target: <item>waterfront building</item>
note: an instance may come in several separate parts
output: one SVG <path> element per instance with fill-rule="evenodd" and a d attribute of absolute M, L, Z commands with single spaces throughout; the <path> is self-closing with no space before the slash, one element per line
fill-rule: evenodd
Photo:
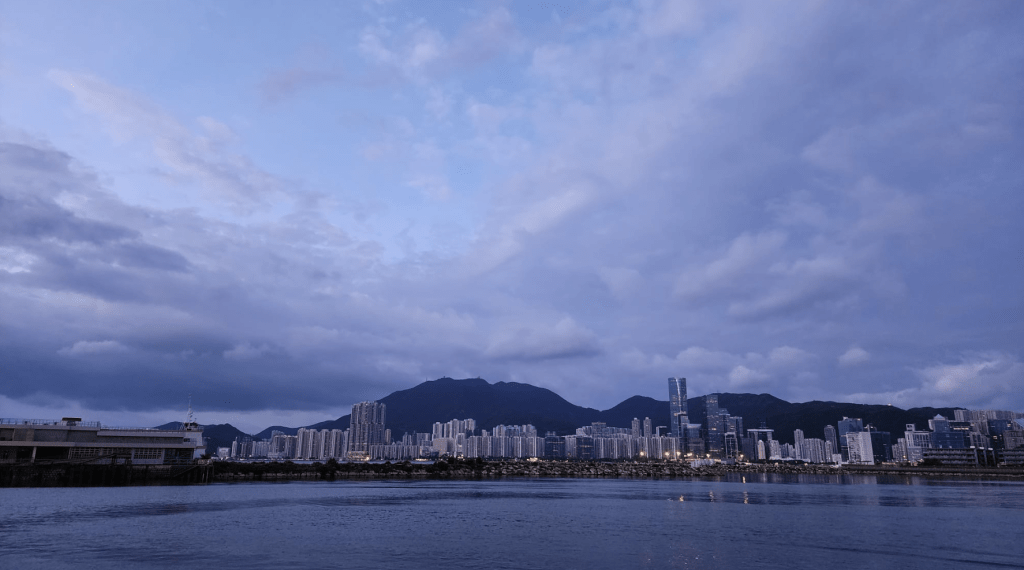
<path fill-rule="evenodd" d="M 1014 420 L 1015 425 L 1014 429 L 1006 430 L 1002 433 L 1002 443 L 1004 449 L 1009 450 L 1024 449 L 1024 420 Z"/>
<path fill-rule="evenodd" d="M 742 452 L 749 461 L 767 461 L 771 455 L 771 442 L 774 441 L 774 429 L 764 427 L 763 423 L 761 428 L 752 428 L 747 430 L 747 437 L 743 438 L 742 447 Z"/>
<path fill-rule="evenodd" d="M 869 435 L 871 441 L 873 458 L 874 463 L 886 463 L 892 461 L 891 448 L 891 443 L 890 433 L 876 430 L 874 427 L 869 425 L 866 431 Z"/>
<path fill-rule="evenodd" d="M 929 426 L 932 431 L 931 436 L 931 448 L 942 449 L 959 449 L 968 447 L 965 432 L 962 427 L 966 422 L 955 422 L 961 425 L 956 425 L 942 415 L 937 415 L 932 419 L 928 420 Z"/>
<path fill-rule="evenodd" d="M 852 464 L 871 465 L 875 465 L 875 455 L 873 450 L 871 432 L 857 431 L 851 431 L 846 434 L 848 455 L 848 462 Z"/>
<path fill-rule="evenodd" d="M 179 429 L 167 429 L 104 427 L 98 422 L 86 422 L 79 418 L 68 417 L 58 420 L 0 419 L 0 463 L 130 463 L 139 465 L 186 464 L 193 462 L 205 452 L 201 427 L 189 418 Z"/>
<path fill-rule="evenodd" d="M 1024 465 L 1024 447 L 1020 447 L 1013 449 L 1007 449 L 997 450 L 1000 464 L 1007 465 L 1018 465 L 1016 466 Z"/>
<path fill-rule="evenodd" d="M 550 459 L 557 459 L 565 457 L 565 441 L 561 438 L 557 436 L 555 432 L 548 431 L 544 439 L 544 457 Z"/>
<path fill-rule="evenodd" d="M 794 459 L 803 460 L 804 458 L 802 453 L 805 439 L 803 430 L 797 429 L 794 432 L 794 450 L 795 452 Z"/>
<path fill-rule="evenodd" d="M 828 463 L 832 461 L 832 454 L 828 452 L 829 446 L 825 440 L 816 438 L 806 438 L 802 440 L 800 451 L 800 459 L 808 463 Z"/>
<path fill-rule="evenodd" d="M 995 449 L 989 448 L 975 448 L 931 448 L 923 450 L 924 462 L 934 462 L 944 465 L 981 466 L 994 466 L 999 463 Z"/>
<path fill-rule="evenodd" d="M 894 446 L 893 455 L 895 461 L 907 462 L 916 464 L 923 459 L 922 450 L 931 447 L 932 443 L 930 432 L 916 430 L 916 424 L 906 424 L 906 428 L 904 434 L 904 438 L 900 438 L 897 443 L 901 446 L 898 450 L 900 455 L 897 455 L 897 450 Z M 902 444 L 898 443 L 902 440 Z"/>
<path fill-rule="evenodd" d="M 734 460 L 738 458 L 740 451 L 739 439 L 736 431 L 728 431 L 723 436 L 723 459 L 730 459 Z"/>

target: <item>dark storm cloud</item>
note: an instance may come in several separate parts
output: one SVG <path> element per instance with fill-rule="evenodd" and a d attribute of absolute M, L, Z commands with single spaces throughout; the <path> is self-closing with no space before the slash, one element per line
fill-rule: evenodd
<path fill-rule="evenodd" d="M 45 199 L 36 197 L 28 197 L 24 199 L 10 199 L 0 196 L 0 231 L 5 241 L 25 242 L 50 238 L 70 243 L 77 242 L 88 242 L 94 244 L 101 244 L 124 238 L 135 237 L 135 233 L 113 225 L 80 218 L 63 208 Z"/>
<path fill-rule="evenodd" d="M 395 322 L 360 297 L 325 312 L 308 303 L 331 302 L 332 292 L 306 288 L 337 286 L 360 265 L 357 254 L 344 259 L 305 250 L 302 244 L 351 246 L 347 236 L 311 213 L 291 215 L 273 226 L 248 229 L 196 218 L 190 213 L 150 215 L 119 203 L 115 209 L 126 223 L 143 223 L 137 229 L 73 213 L 53 201 L 57 194 L 110 204 L 111 199 L 91 176 L 73 171 L 66 155 L 48 148 L 8 147 L 7 163 L 20 177 L 4 187 L 0 247 L 25 258 L 24 268 L 0 272 L 5 290 L 2 343 L 6 396 L 16 398 L 51 395 L 72 399 L 98 409 L 159 409 L 180 404 L 182 390 L 201 393 L 207 410 L 310 409 L 380 393 L 380 386 L 399 386 L 381 375 L 380 365 L 401 365 L 402 357 L 387 357 L 403 340 L 387 331 Z M 34 196 L 26 179 L 61 179 L 60 191 Z M 150 243 L 152 232 L 175 232 L 172 248 Z M 339 309 L 346 313 L 348 328 L 339 330 L 335 318 Z M 393 315 L 415 320 L 418 314 L 397 309 Z"/>

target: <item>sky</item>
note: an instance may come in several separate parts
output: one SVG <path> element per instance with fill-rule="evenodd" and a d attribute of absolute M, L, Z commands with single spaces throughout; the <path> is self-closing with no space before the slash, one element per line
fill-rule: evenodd
<path fill-rule="evenodd" d="M 1024 409 L 1024 4 L 1016 0 L 980 2 L 631 2 L 269 1 L 27 2 L 0 0 L 0 417 L 51 418 L 74 415 L 113 425 L 152 425 L 182 419 L 190 397 L 200 423 L 230 423 L 252 433 L 270 425 L 305 425 L 347 414 L 351 405 L 444 376 L 530 383 L 553 390 L 575 404 L 606 409 L 635 394 L 667 399 L 666 377 L 687 377 L 690 396 L 716 392 L 769 393 L 790 401 L 828 400 L 897 405 Z"/>

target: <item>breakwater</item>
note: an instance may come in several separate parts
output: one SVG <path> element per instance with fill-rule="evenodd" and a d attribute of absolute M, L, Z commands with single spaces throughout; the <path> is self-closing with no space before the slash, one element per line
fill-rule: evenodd
<path fill-rule="evenodd" d="M 658 462 L 499 461 L 471 460 L 441 460 L 432 464 L 410 462 L 392 463 L 339 463 L 333 462 L 308 464 L 278 463 L 217 463 L 213 480 L 219 482 L 270 480 L 398 479 L 415 478 L 463 480 L 513 478 L 615 478 L 638 479 L 712 478 L 734 474 L 891 475 L 914 476 L 962 476 L 966 477 L 1024 479 L 1024 467 L 978 468 L 954 466 L 921 467 L 873 466 L 799 465 L 766 463 L 758 464 L 715 465 L 692 467 L 688 463 Z"/>
<path fill-rule="evenodd" d="M 960 466 L 871 466 L 799 465 L 775 463 L 726 465 L 722 464 L 693 467 L 686 463 L 662 462 L 501 461 L 465 460 L 455 459 L 426 464 L 414 462 L 387 463 L 339 463 L 331 460 L 325 463 L 297 464 L 290 462 L 221 462 L 209 465 L 159 466 L 57 464 L 0 465 L 0 487 L 72 487 L 168 484 L 203 484 L 215 482 L 298 480 L 430 479 L 475 480 L 511 478 L 609 478 L 642 479 L 715 478 L 735 474 L 821 475 L 882 475 L 1024 480 L 1024 467 L 981 468 Z"/>

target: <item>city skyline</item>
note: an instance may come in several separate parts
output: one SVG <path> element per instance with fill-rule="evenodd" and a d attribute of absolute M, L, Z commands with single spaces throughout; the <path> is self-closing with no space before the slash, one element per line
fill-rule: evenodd
<path fill-rule="evenodd" d="M 574 434 L 562 435 L 555 431 L 541 432 L 534 424 L 500 425 L 478 431 L 474 418 L 435 421 L 430 432 L 404 433 L 398 442 L 384 424 L 384 403 L 363 402 L 353 406 L 348 430 L 300 428 L 295 436 L 276 430 L 259 442 L 250 437 L 236 438 L 230 447 L 217 447 L 218 460 L 392 460 L 401 461 L 448 458 L 513 460 L 563 459 L 583 461 L 688 461 L 693 466 L 758 462 L 871 465 L 882 464 L 991 466 L 1024 464 L 1024 412 L 955 409 L 952 418 L 937 414 L 927 420 L 929 430 L 918 430 L 915 422 L 906 423 L 903 439 L 860 418 L 845 417 L 821 429 L 823 438 L 806 437 L 803 428 L 793 430 L 793 444 L 775 438 L 775 429 L 762 421 L 760 427 L 744 427 L 744 419 L 718 406 L 720 393 L 698 397 L 697 423 L 690 423 L 685 406 L 685 378 L 668 378 L 668 426 L 653 427 L 651 417 L 633 417 L 629 428 L 612 426 L 602 421 L 576 428 Z"/>
<path fill-rule="evenodd" d="M 204 451 L 221 460 L 400 461 L 454 458 L 481 459 L 608 461 L 687 461 L 692 467 L 755 462 L 871 465 L 882 464 L 991 466 L 1024 464 L 1024 411 L 959 409 L 926 417 L 928 430 L 918 430 L 916 420 L 902 424 L 903 438 L 885 428 L 893 425 L 895 409 L 888 407 L 881 427 L 858 417 L 844 416 L 833 425 L 816 426 L 823 438 L 807 437 L 803 428 L 812 426 L 805 417 L 793 433 L 792 443 L 776 436 L 779 415 L 770 423 L 762 416 L 759 427 L 749 427 L 750 414 L 735 415 L 720 405 L 722 393 L 695 397 L 696 406 L 687 406 L 685 378 L 668 378 L 668 401 L 661 402 L 668 425 L 654 425 L 651 417 L 616 420 L 627 427 L 601 420 L 577 427 L 565 435 L 533 425 L 480 424 L 472 417 L 433 422 L 430 431 L 406 431 L 396 440 L 387 424 L 387 404 L 371 400 L 353 404 L 346 429 L 324 424 L 294 429 L 277 426 L 266 430 L 270 437 L 239 435 L 225 448 L 224 434 L 201 438 L 205 428 L 192 421 L 191 409 L 186 422 L 153 428 L 117 427 L 69 416 L 58 420 L 0 418 L 0 463 L 81 461 L 167 465 L 197 460 Z M 479 379 L 461 381 L 463 388 L 480 388 Z M 450 393 L 458 381 L 450 380 L 443 385 Z M 843 408 L 831 407 L 828 415 L 835 415 Z M 432 400 L 422 392 L 418 403 Z M 551 422 L 549 407 L 543 421 Z M 512 411 L 513 415 L 524 418 L 523 411 Z M 544 401 L 531 400 L 535 404 L 545 407 Z M 898 421 L 915 419 L 905 414 Z"/>
<path fill-rule="evenodd" d="M 981 409 L 1024 409 L 1024 265 L 1017 262 L 1024 238 L 1019 156 L 1024 155 L 1024 48 L 1019 40 L 1024 6 L 1011 0 L 980 3 L 741 3 L 709 6 L 664 0 L 446 6 L 408 1 L 306 4 L 222 2 L 43 4 L 0 1 L 0 417 L 103 417 L 116 424 L 156 425 L 181 416 L 191 393 L 205 423 L 309 425 L 434 377 L 484 378 L 546 387 L 583 406 L 604 410 L 635 394 L 665 398 L 649 379 L 685 375 L 691 394 L 770 393 L 789 401 L 821 400 Z"/>

